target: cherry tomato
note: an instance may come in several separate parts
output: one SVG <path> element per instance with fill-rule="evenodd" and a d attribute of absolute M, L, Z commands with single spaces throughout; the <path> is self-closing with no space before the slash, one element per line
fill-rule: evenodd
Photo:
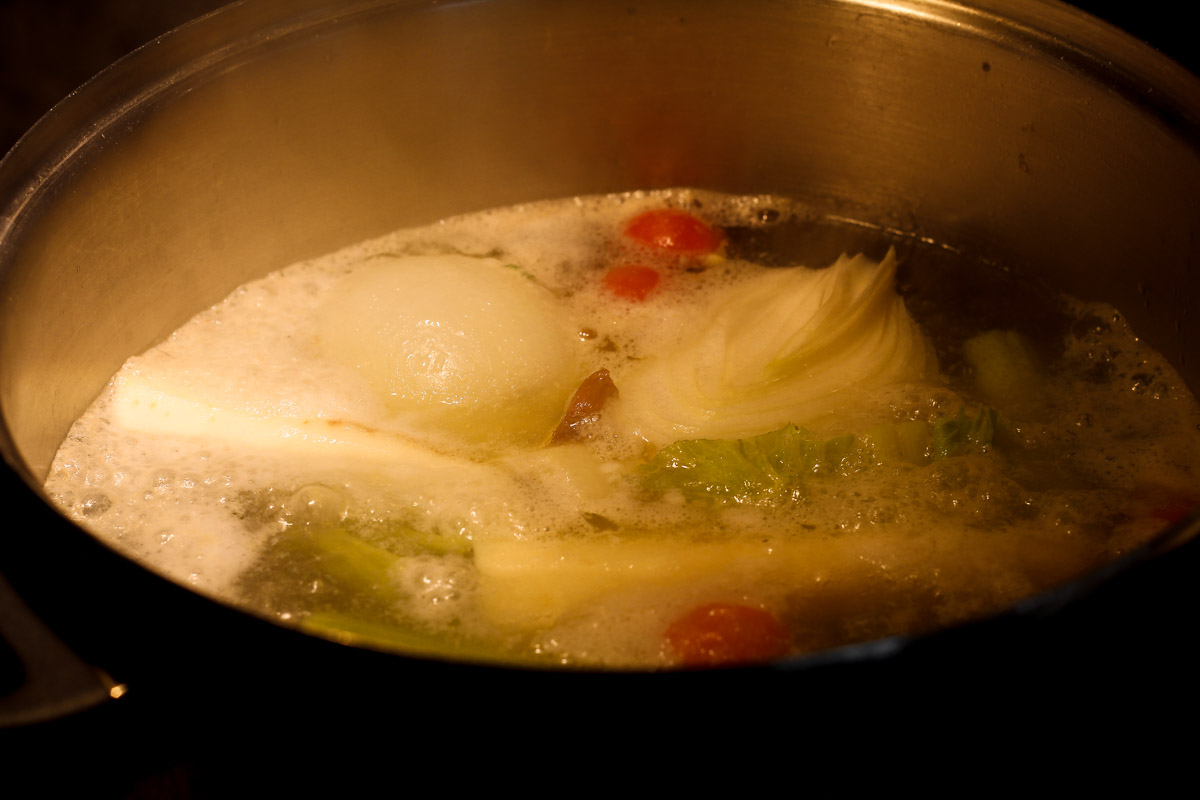
<path fill-rule="evenodd" d="M 782 656 L 788 651 L 789 635 L 783 625 L 769 612 L 755 607 L 732 604 L 710 604 L 695 608 L 676 620 L 668 627 L 664 638 L 669 648 L 683 666 L 707 666 L 759 662 Z"/>
<path fill-rule="evenodd" d="M 606 288 L 620 297 L 630 300 L 642 301 L 657 287 L 661 279 L 659 272 L 652 267 L 636 265 L 624 265 L 611 268 L 604 276 L 603 281 Z"/>
<path fill-rule="evenodd" d="M 656 209 L 641 213 L 628 222 L 625 229 L 626 235 L 644 245 L 683 255 L 700 255 L 714 251 L 722 244 L 723 235 L 692 214 L 678 209 Z"/>
<path fill-rule="evenodd" d="M 1148 507 L 1148 516 L 1173 524 L 1180 522 L 1189 515 L 1192 510 L 1200 504 L 1200 499 L 1193 494 L 1170 487 L 1145 483 L 1135 491 L 1136 496 Z"/>
<path fill-rule="evenodd" d="M 1150 516 L 1164 521 L 1172 525 L 1183 521 L 1197 505 L 1196 498 L 1182 496 L 1172 501 L 1168 501 L 1151 509 Z"/>

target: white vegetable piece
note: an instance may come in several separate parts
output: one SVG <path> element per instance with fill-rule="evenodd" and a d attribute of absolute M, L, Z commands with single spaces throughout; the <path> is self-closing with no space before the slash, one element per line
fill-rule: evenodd
<path fill-rule="evenodd" d="M 518 269 L 494 259 L 441 255 L 388 258 L 352 272 L 334 288 L 318 312 L 318 334 L 324 355 L 355 367 L 383 397 L 393 412 L 420 427 L 431 426 L 469 443 L 540 445 L 546 440 L 581 376 L 570 328 L 551 294 Z"/>
<path fill-rule="evenodd" d="M 124 371 L 114 380 L 111 407 L 112 420 L 119 429 L 133 433 L 200 439 L 220 444 L 233 443 L 246 450 L 276 453 L 283 457 L 339 459 L 355 461 L 368 465 L 409 466 L 414 469 L 463 469 L 463 460 L 434 452 L 425 445 L 395 433 L 377 430 L 354 422 L 321 418 L 252 413 L 228 403 L 229 399 L 192 393 L 187 386 L 168 375 L 152 378 L 135 371 Z"/>
<path fill-rule="evenodd" d="M 767 270 L 718 297 L 712 307 L 702 309 L 675 346 L 641 362 L 618 379 L 622 400 L 620 412 L 627 428 L 659 447 L 684 438 L 738 438 L 755 435 L 789 424 L 808 425 L 835 410 L 842 412 L 862 401 L 865 390 L 921 380 L 938 369 L 931 349 L 894 289 L 895 257 L 891 251 L 881 263 L 862 256 L 841 259 L 823 271 L 801 267 Z"/>

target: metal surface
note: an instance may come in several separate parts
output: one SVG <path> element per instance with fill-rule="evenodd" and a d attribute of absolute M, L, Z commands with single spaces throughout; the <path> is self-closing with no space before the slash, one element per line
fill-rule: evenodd
<path fill-rule="evenodd" d="M 470 210 L 547 197 L 677 185 L 790 195 L 833 214 L 899 230 L 1041 277 L 1083 297 L 1111 300 L 1198 387 L 1196 306 L 1200 177 L 1200 83 L 1150 50 L 1060 4 L 752 0 L 740 3 L 366 2 L 241 3 L 176 32 L 106 72 L 43 120 L 0 165 L 0 402 L 5 428 L 4 455 L 14 473 L 35 492 L 66 429 L 124 359 L 153 343 L 240 283 L 280 266 L 403 226 Z M 62 522 L 45 522 L 46 542 L 73 542 L 83 535 Z M 131 564 L 109 593 L 136 581 Z M 105 557 L 91 542 L 85 560 Z"/>

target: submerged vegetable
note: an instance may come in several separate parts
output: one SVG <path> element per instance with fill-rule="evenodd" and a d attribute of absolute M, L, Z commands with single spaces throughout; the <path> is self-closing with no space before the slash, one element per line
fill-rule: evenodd
<path fill-rule="evenodd" d="M 672 623 L 665 635 L 666 642 L 682 664 L 690 667 L 741 664 L 765 661 L 786 654 L 790 645 L 790 638 L 786 629 L 775 617 L 765 610 L 742 605 L 712 604 L 694 609 Z"/>
<path fill-rule="evenodd" d="M 685 440 L 666 446 L 636 472 L 641 488 L 654 492 L 679 491 L 689 500 L 728 502 L 762 502 L 803 495 L 805 478 L 826 475 L 848 475 L 881 461 L 904 461 L 916 464 L 963 454 L 969 450 L 984 451 L 993 441 L 997 412 L 985 406 L 972 418 L 961 409 L 956 417 L 945 417 L 930 425 L 918 422 L 875 427 L 868 435 L 855 436 L 850 434 L 823 440 L 792 424 L 747 440 Z"/>
<path fill-rule="evenodd" d="M 122 368 L 98 403 L 76 424 L 58 456 L 46 489 L 73 518 L 132 555 L 197 588 L 324 636 L 412 653 L 511 663 L 654 668 L 742 663 L 952 624 L 994 611 L 1134 548 L 1194 504 L 1200 448 L 1196 402 L 1161 358 L 1132 336 L 1114 310 L 1049 297 L 1064 319 L 1103 317 L 1105 325 L 1064 325 L 1053 343 L 1026 341 L 1020 323 L 945 344 L 956 327 L 927 311 L 917 320 L 897 289 L 897 258 L 853 256 L 816 270 L 788 260 L 789 225 L 809 212 L 783 200 L 683 192 L 581 199 L 494 211 L 400 233 L 252 282 Z M 784 243 L 760 264 L 742 259 L 724 230 L 753 229 L 757 248 Z M 954 368 L 943 374 L 930 340 Z"/>
<path fill-rule="evenodd" d="M 973 371 L 973 384 L 980 396 L 999 407 L 1020 413 L 1028 413 L 1043 406 L 1045 378 L 1040 360 L 1031 342 L 1017 331 L 990 330 L 975 336 L 963 343 L 963 356 Z"/>
<path fill-rule="evenodd" d="M 654 267 L 635 265 L 623 265 L 611 268 L 604 276 L 604 284 L 606 288 L 617 296 L 633 301 L 643 301 L 656 290 L 661 281 L 660 273 Z"/>
<path fill-rule="evenodd" d="M 600 369 L 585 378 L 573 396 L 567 409 L 551 437 L 551 442 L 555 444 L 586 438 L 589 428 L 596 425 L 604 408 L 610 400 L 614 400 L 618 395 L 618 391 L 607 369 Z"/>

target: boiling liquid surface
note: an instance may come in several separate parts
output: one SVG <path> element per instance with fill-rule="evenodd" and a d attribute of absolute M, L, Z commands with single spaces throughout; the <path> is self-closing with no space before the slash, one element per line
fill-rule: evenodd
<path fill-rule="evenodd" d="M 752 438 L 791 421 L 822 441 L 854 435 L 858 456 L 819 468 L 780 494 L 699 501 L 675 490 L 648 494 L 633 476 L 675 437 L 637 408 L 663 405 L 632 395 L 649 363 L 700 335 L 723 298 L 790 260 L 778 252 L 789 223 L 805 215 L 783 199 L 675 191 L 556 201 L 485 212 L 383 237 L 252 281 L 122 368 L 104 395 L 73 427 L 52 468 L 46 489 L 69 516 L 131 557 L 198 590 L 276 619 L 403 650 L 500 661 L 653 669 L 679 663 L 663 635 L 673 621 L 697 606 L 715 603 L 762 608 L 783 622 L 797 654 L 893 634 L 930 630 L 992 612 L 1119 556 L 1153 537 L 1194 495 L 1200 458 L 1197 403 L 1163 359 L 1137 340 L 1115 308 L 1044 296 L 1037 324 L 1015 317 L 1002 325 L 1033 336 L 1042 375 L 1035 404 L 982 398 L 960 350 L 974 331 L 953 304 L 921 290 L 920 263 L 901 264 L 898 284 L 924 340 L 914 371 L 898 382 L 851 384 L 832 408 L 727 435 Z M 520 363 L 498 373 L 490 357 L 465 368 L 483 388 L 456 402 L 426 401 L 390 372 L 370 367 L 375 339 L 360 348 L 335 342 L 358 323 L 334 298 L 355 280 L 379 294 L 361 275 L 404 259 L 451 257 L 510 272 L 532 287 L 514 289 L 554 331 L 551 345 L 528 345 L 520 332 L 499 358 Z M 664 283 L 642 302 L 606 290 L 602 277 L 612 266 L 642 257 L 620 234 L 633 214 L 666 205 L 687 208 L 728 233 L 724 252 L 663 265 Z M 866 432 L 949 417 L 998 405 L 995 440 L 957 457 L 906 462 L 878 454 Z M 506 386 L 529 375 L 544 383 L 557 417 L 581 379 L 607 369 L 619 392 L 580 441 L 550 446 L 545 401 Z M 680 423 L 676 438 L 716 438 Z M 515 400 L 490 403 L 511 388 Z"/>

